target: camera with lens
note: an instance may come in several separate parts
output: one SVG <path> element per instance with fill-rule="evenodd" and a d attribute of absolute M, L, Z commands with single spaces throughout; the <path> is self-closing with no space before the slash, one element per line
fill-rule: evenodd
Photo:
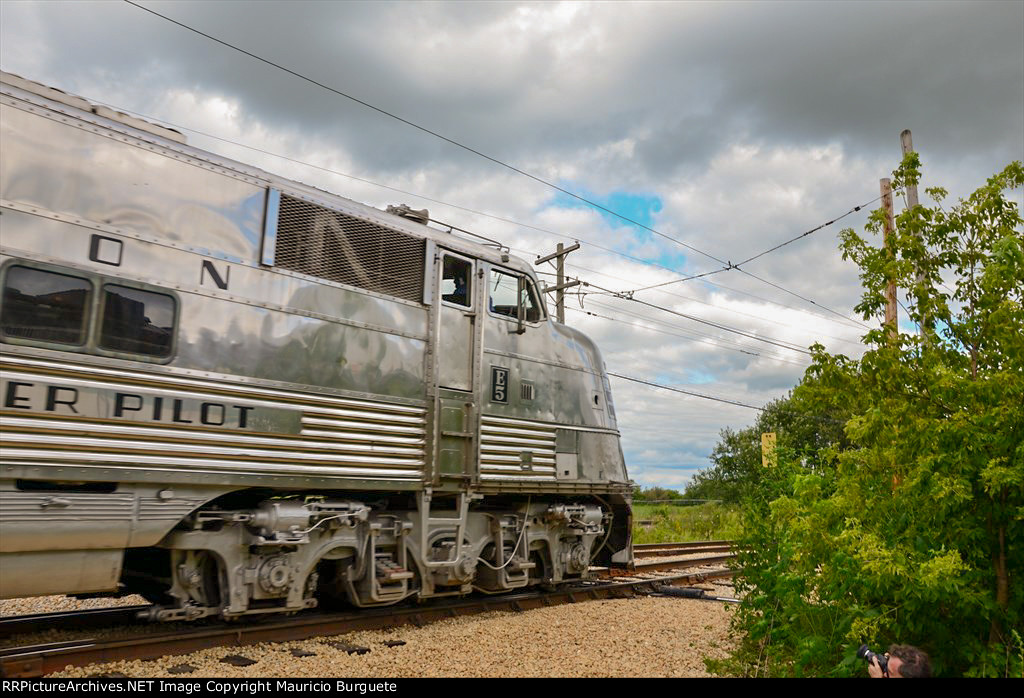
<path fill-rule="evenodd" d="M 872 659 L 875 658 L 878 665 L 883 673 L 884 674 L 888 674 L 888 657 L 883 654 L 879 654 L 871 651 L 866 644 L 859 646 L 859 648 L 856 655 L 858 659 L 862 659 L 870 664 Z"/>

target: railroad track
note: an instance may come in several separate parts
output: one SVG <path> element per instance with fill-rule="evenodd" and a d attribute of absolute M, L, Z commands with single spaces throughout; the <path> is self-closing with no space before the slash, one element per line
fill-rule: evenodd
<path fill-rule="evenodd" d="M 736 541 L 727 540 L 718 540 L 716 541 L 700 541 L 660 543 L 634 545 L 634 558 L 664 557 L 668 556 L 718 552 L 723 553 L 735 550 Z"/>
<path fill-rule="evenodd" d="M 243 623 L 174 624 L 164 632 L 154 632 L 153 624 L 140 624 L 136 633 L 130 627 L 148 606 L 134 606 L 0 618 L 0 641 L 47 630 L 84 630 L 82 636 L 75 639 L 26 645 L 14 644 L 0 649 L 0 678 L 40 677 L 66 667 L 131 659 L 151 659 L 221 646 L 239 646 L 267 642 L 281 642 L 407 625 L 421 626 L 438 620 L 493 611 L 518 611 L 594 599 L 619 598 L 660 592 L 667 587 L 685 585 L 732 576 L 734 569 L 684 571 L 704 566 L 721 565 L 731 559 L 731 554 L 637 564 L 632 568 L 596 569 L 598 580 L 547 591 L 531 591 L 492 597 L 437 601 L 404 608 L 364 609 L 357 612 L 335 613 L 311 612 L 284 618 L 269 618 Z M 119 626 L 127 631 L 125 636 L 107 639 L 88 634 Z"/>

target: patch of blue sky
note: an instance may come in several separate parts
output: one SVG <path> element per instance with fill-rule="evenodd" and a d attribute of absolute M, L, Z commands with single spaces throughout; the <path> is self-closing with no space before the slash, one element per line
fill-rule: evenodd
<path fill-rule="evenodd" d="M 716 382 L 717 378 L 712 374 L 696 369 L 682 369 L 682 379 L 679 373 L 673 373 L 659 372 L 649 379 L 653 382 L 668 386 L 677 387 L 685 389 L 686 386 L 703 385 Z"/>
<path fill-rule="evenodd" d="M 716 377 L 709 373 L 692 369 L 687 371 L 687 379 L 690 384 L 701 385 L 716 382 Z"/>
<path fill-rule="evenodd" d="M 628 228 L 634 232 L 619 251 L 628 252 L 635 247 L 654 241 L 662 242 L 652 232 L 640 226 L 653 227 L 655 216 L 664 208 L 661 198 L 654 194 L 638 192 L 614 191 L 604 197 L 585 190 L 581 190 L 570 183 L 562 182 L 563 188 L 581 191 L 581 196 L 608 210 L 598 208 L 561 192 L 543 206 L 546 208 L 570 208 L 596 211 L 610 227 L 615 229 Z M 647 260 L 672 268 L 682 268 L 686 260 L 685 254 L 669 242 L 667 247 L 660 245 L 661 250 L 657 257 Z M 635 225 L 609 212 L 613 211 L 641 225 Z"/>
<path fill-rule="evenodd" d="M 656 214 L 662 210 L 663 204 L 658 196 L 651 194 L 616 191 L 602 197 L 583 189 L 581 196 L 644 226 L 651 227 Z M 619 217 L 568 195 L 560 192 L 544 207 L 588 209 L 596 210 L 611 227 L 631 226 L 635 228 L 638 240 L 650 240 L 652 232 L 633 225 Z M 563 188 L 571 190 L 574 188 L 571 183 L 562 183 Z"/>

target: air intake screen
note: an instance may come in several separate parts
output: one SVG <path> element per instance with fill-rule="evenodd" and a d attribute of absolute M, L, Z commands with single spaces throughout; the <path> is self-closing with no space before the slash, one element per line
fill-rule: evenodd
<path fill-rule="evenodd" d="M 418 302 L 422 302 L 425 246 L 425 241 L 348 215 L 282 194 L 280 204 L 274 265 L 290 270 Z"/>

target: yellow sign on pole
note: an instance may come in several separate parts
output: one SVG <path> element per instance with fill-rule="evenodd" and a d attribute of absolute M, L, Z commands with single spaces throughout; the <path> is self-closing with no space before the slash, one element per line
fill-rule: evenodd
<path fill-rule="evenodd" d="M 762 463 L 764 467 L 776 466 L 776 432 L 769 432 L 761 434 L 762 456 Z"/>

